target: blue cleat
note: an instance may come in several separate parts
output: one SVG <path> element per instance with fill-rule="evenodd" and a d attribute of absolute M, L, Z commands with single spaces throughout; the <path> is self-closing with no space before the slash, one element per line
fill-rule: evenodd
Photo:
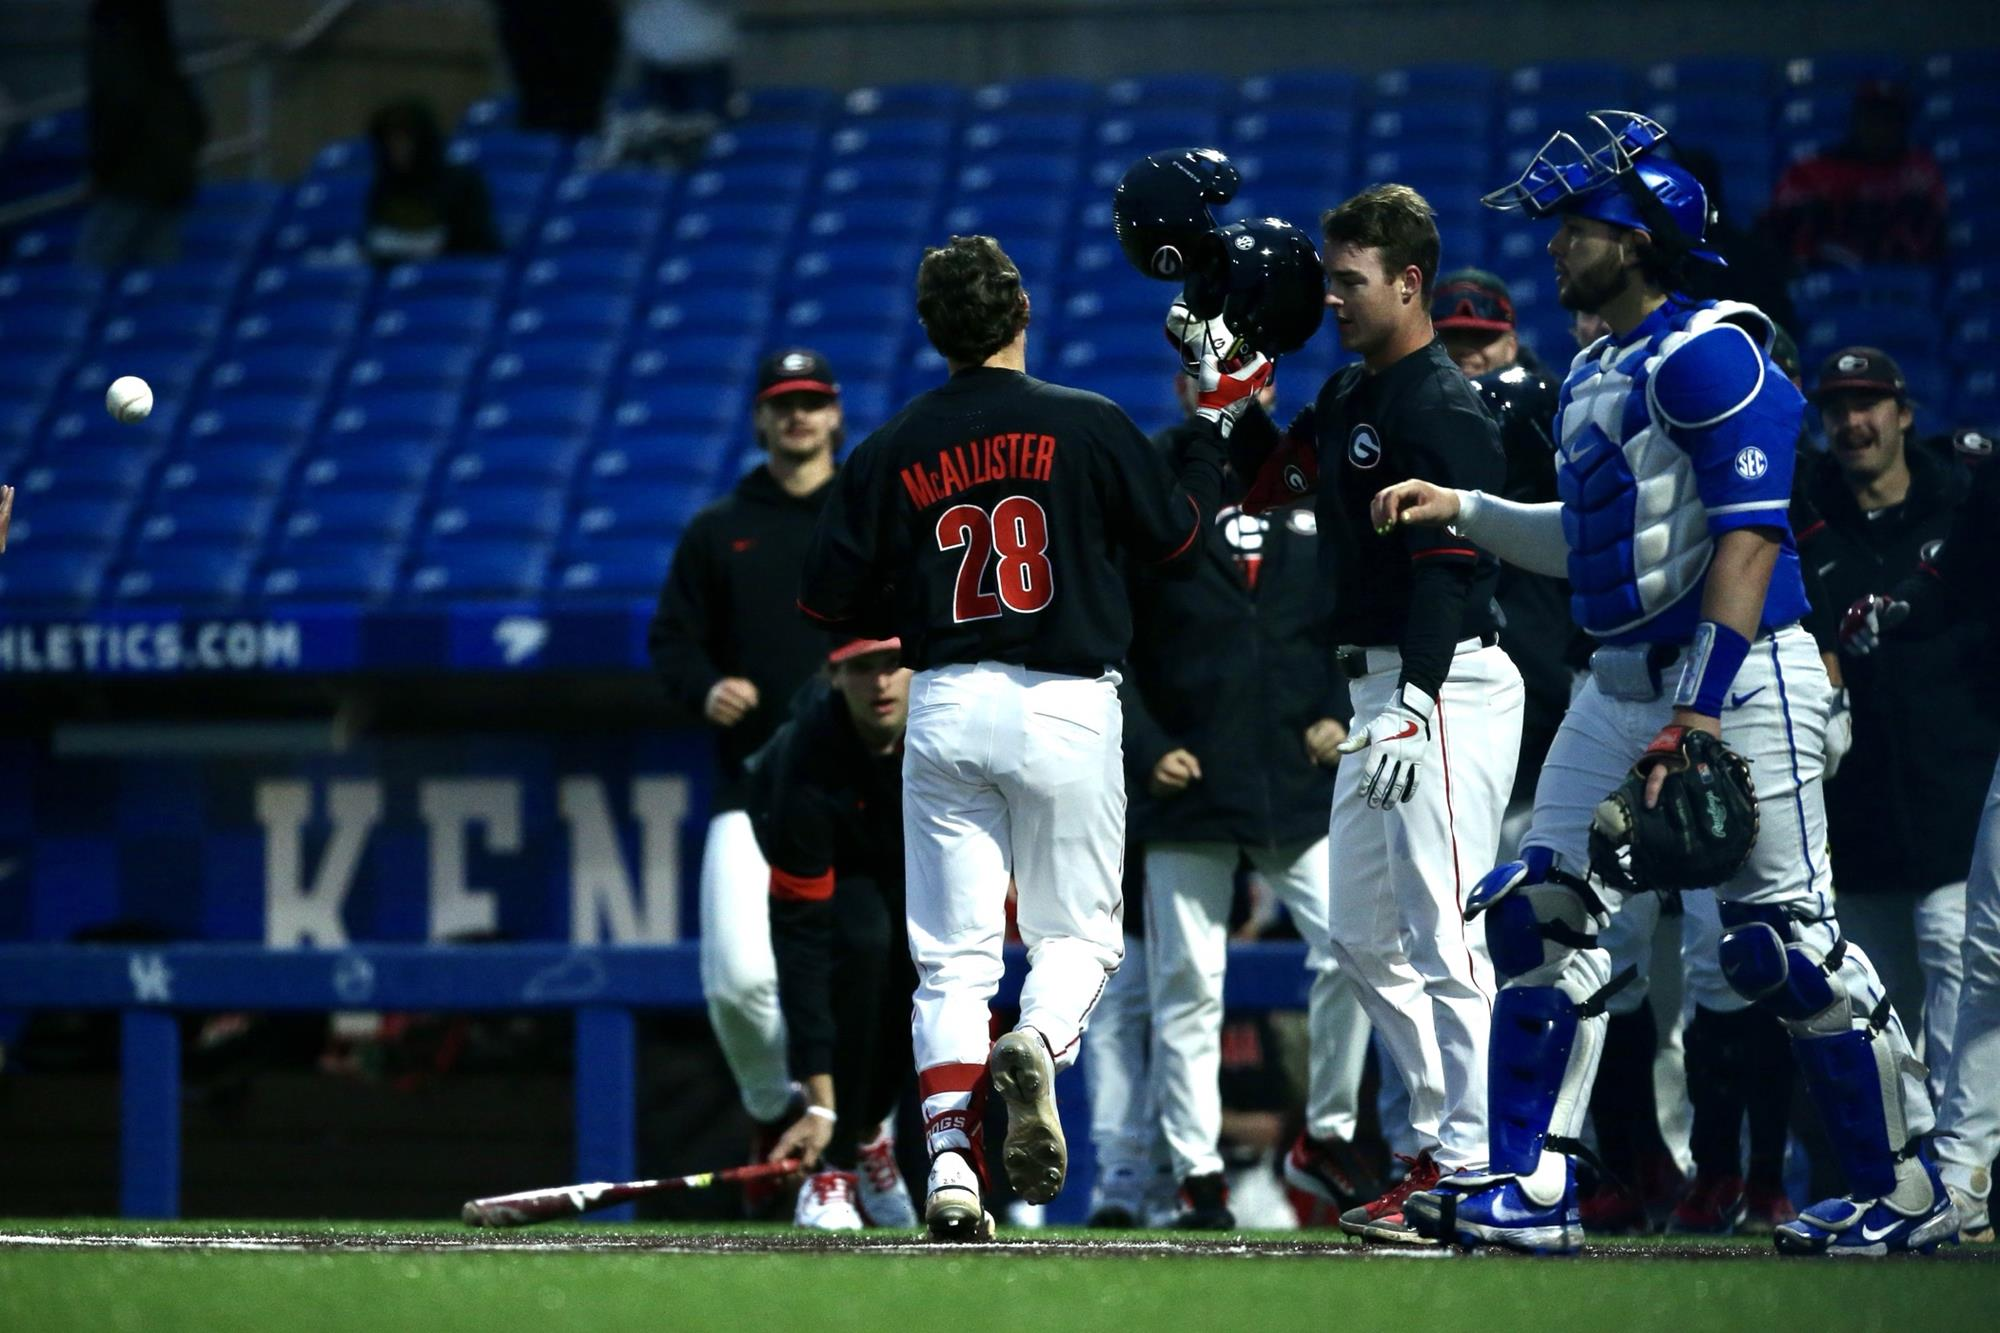
<path fill-rule="evenodd" d="M 1584 1237 L 1572 1163 L 1567 1164 L 1563 1196 L 1552 1205 L 1540 1205 L 1524 1196 L 1517 1177 L 1490 1178 L 1473 1171 L 1457 1173 L 1432 1190 L 1411 1195 L 1405 1206 L 1406 1218 L 1421 1236 L 1470 1248 L 1496 1246 L 1532 1254 L 1572 1254 L 1581 1249 Z"/>
<path fill-rule="evenodd" d="M 1915 1216 L 1898 1210 L 1888 1199 L 1833 1198 L 1813 1205 L 1773 1232 L 1774 1243 L 1780 1254 L 1827 1254 L 1836 1256 L 1873 1257 L 1905 1252 L 1930 1253 L 1941 1243 L 1957 1243 L 1959 1222 L 1957 1211 L 1933 1164 L 1927 1158 L 1920 1159 L 1933 1188 L 1933 1198 L 1926 1209 Z"/>

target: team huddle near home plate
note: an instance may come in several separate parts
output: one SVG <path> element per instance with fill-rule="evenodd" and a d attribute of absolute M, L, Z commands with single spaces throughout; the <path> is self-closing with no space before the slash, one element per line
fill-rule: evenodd
<path fill-rule="evenodd" d="M 1646 116 L 1607 110 L 1552 138 L 1485 204 L 1544 225 L 1560 301 L 1595 328 L 1564 373 L 1516 364 L 1507 295 L 1489 275 L 1438 271 L 1451 243 L 1416 190 L 1384 183 L 1328 208 L 1309 231 L 1282 219 L 1220 220 L 1238 173 L 1212 148 L 1154 153 L 1129 168 L 1112 205 L 1124 256 L 1159 285 L 1188 419 L 1149 440 L 1114 402 L 1033 376 L 1034 298 L 998 238 L 957 237 L 925 254 L 915 312 L 951 373 L 864 439 L 837 470 L 838 382 L 816 353 L 781 353 L 759 377 L 758 426 L 771 461 L 691 531 L 661 607 L 659 653 L 702 651 L 681 689 L 720 728 L 733 779 L 702 868 L 704 976 L 713 1021 L 769 1159 L 805 1163 L 795 1220 L 822 1229 L 920 1225 L 940 1241 L 991 1237 L 1000 1194 L 1040 1205 L 1064 1189 L 1070 1155 L 1055 1084 L 1079 1060 L 1090 1086 L 1094 1222 L 1224 1229 L 1235 1224 L 1218 1144 L 1226 945 L 1239 866 L 1270 887 L 1308 947 L 1310 1094 L 1282 1176 L 1324 1220 L 1369 1243 L 1575 1253 L 1612 1216 L 1579 1190 L 1579 1164 L 1614 1198 L 1632 1065 L 1606 1064 L 1607 1036 L 1630 1007 L 1661 900 L 1686 903 L 1689 987 L 1701 998 L 1688 1061 L 1741 1062 L 1752 1020 L 1787 1045 L 1819 1118 L 1814 1153 L 1840 1180 L 1824 1200 L 1763 1209 L 1776 1249 L 1794 1255 L 1918 1252 L 1988 1233 L 1988 1167 L 2000 1145 L 2000 794 L 1991 793 L 1964 902 L 1966 951 L 1955 1038 L 1907 1031 L 1863 945 L 1842 928 L 1822 782 L 1846 745 L 1845 694 L 1828 671 L 1884 642 L 1999 613 L 1991 470 L 1917 581 L 1871 589 L 1836 629 L 1801 543 L 1796 459 L 1807 406 L 1775 320 L 1753 305 L 1701 296 L 1719 265 L 1708 193 Z M 764 629 L 729 614 L 725 548 L 753 530 L 819 646 L 790 649 L 798 677 L 823 676 L 787 714 L 775 679 L 752 680 Z M 1355 356 L 1284 422 L 1268 413 L 1282 360 L 1322 336 Z M 1354 1144 L 1370 1031 L 1396 1122 L 1381 1125 L 1401 1164 L 1385 1175 Z M 910 1199 L 892 1140 L 898 1096 L 915 1080 L 928 1174 Z M 1886 382 L 1861 349 L 1813 394 L 1829 420 Z M 1701 1136 L 1734 1157 L 1745 1111 L 1691 1090 Z M 1015 1018 L 995 1018 L 1009 938 L 1028 955 Z M 1701 1195 L 1729 1230 L 1751 1212 L 1737 1167 L 1734 1194 Z"/>

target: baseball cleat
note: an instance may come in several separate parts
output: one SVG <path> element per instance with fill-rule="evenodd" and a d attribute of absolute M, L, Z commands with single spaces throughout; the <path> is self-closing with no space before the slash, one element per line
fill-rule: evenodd
<path fill-rule="evenodd" d="M 1029 1028 L 1007 1033 L 995 1043 L 990 1059 L 990 1075 L 993 1088 L 1007 1104 L 1008 1121 L 1002 1156 L 1010 1185 L 1018 1196 L 1031 1203 L 1045 1203 L 1055 1198 L 1063 1186 L 1067 1164 L 1067 1149 L 1054 1097 L 1055 1066 L 1041 1035 Z"/>
<path fill-rule="evenodd" d="M 1315 1138 L 1302 1130 L 1284 1159 L 1282 1173 L 1287 1186 L 1343 1211 L 1378 1195 L 1383 1187 L 1377 1173 L 1350 1141 L 1340 1138 Z"/>
<path fill-rule="evenodd" d="M 1101 1171 L 1093 1184 L 1086 1226 L 1097 1229 L 1133 1229 L 1139 1227 L 1143 1218 L 1146 1174 L 1141 1168 L 1125 1165 Z"/>
<path fill-rule="evenodd" d="M 1174 1229 L 1231 1231 L 1235 1226 L 1235 1218 L 1228 1205 L 1229 1191 L 1225 1177 L 1218 1173 L 1190 1176 L 1183 1183 L 1179 1194 L 1183 1207 L 1173 1221 Z"/>
<path fill-rule="evenodd" d="M 808 1176 L 800 1187 L 795 1205 L 794 1222 L 799 1228 L 822 1231 L 859 1231 L 865 1225 L 856 1201 L 857 1184 L 854 1173 L 825 1169 Z"/>
<path fill-rule="evenodd" d="M 862 1213 L 871 1226 L 910 1231 L 919 1225 L 919 1218 L 896 1160 L 894 1139 L 882 1132 L 871 1142 L 860 1147 L 858 1157 L 859 1201 Z"/>
<path fill-rule="evenodd" d="M 1669 1234 L 1726 1236 L 1734 1233 L 1746 1216 L 1747 1206 L 1744 1179 L 1734 1175 L 1723 1176 L 1697 1172 L 1694 1182 L 1670 1215 L 1666 1228 Z"/>
<path fill-rule="evenodd" d="M 1494 1246 L 1532 1254 L 1570 1254 L 1582 1249 L 1584 1231 L 1576 1191 L 1574 1162 L 1566 1163 L 1563 1195 L 1552 1204 L 1538 1204 L 1524 1195 L 1518 1177 L 1508 1176 L 1475 1189 L 1443 1188 L 1413 1193 L 1405 1203 L 1406 1219 L 1420 1235 L 1470 1248 Z"/>
<path fill-rule="evenodd" d="M 963 1156 L 955 1152 L 939 1154 L 932 1163 L 924 1213 L 924 1223 L 930 1237 L 934 1240 L 964 1242 L 992 1239 L 995 1233 L 994 1219 L 983 1207 L 978 1176 Z"/>
<path fill-rule="evenodd" d="M 1871 1199 L 1835 1198 L 1811 1205 L 1791 1221 L 1777 1227 L 1772 1234 L 1778 1253 L 1871 1257 L 1904 1252 L 1930 1253 L 1941 1243 L 1958 1243 L 1960 1226 L 1958 1213 L 1933 1164 L 1919 1159 L 1932 1187 L 1931 1199 L 1916 1214 L 1901 1210 L 1888 1198 Z"/>
<path fill-rule="evenodd" d="M 1988 1202 L 1991 1189 L 1991 1173 L 1983 1167 L 1966 1172 L 1960 1179 L 1946 1183 L 1959 1217 L 1960 1241 L 1967 1243 L 1991 1243 L 1996 1239 Z"/>
<path fill-rule="evenodd" d="M 1740 1235 L 1771 1235 L 1778 1226 L 1797 1218 L 1797 1211 L 1782 1185 L 1761 1184 L 1753 1182 L 1746 1187 L 1745 1200 L 1745 1215 L 1737 1230 Z"/>
<path fill-rule="evenodd" d="M 1348 1210 L 1340 1216 L 1340 1227 L 1346 1233 L 1366 1240 L 1389 1244 L 1428 1245 L 1437 1243 L 1411 1226 L 1405 1215 L 1405 1202 L 1416 1192 L 1429 1189 L 1439 1182 L 1441 1171 L 1427 1150 L 1414 1159 L 1397 1153 L 1398 1158 L 1409 1165 L 1404 1179 L 1373 1200 Z"/>

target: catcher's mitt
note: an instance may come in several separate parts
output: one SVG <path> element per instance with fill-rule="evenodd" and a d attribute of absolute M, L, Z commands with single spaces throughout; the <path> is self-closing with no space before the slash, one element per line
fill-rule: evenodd
<path fill-rule="evenodd" d="M 1726 882 L 1747 862 L 1758 832 L 1758 808 L 1747 761 L 1705 732 L 1671 725 L 1663 730 L 1620 785 L 1596 809 L 1590 836 L 1590 866 L 1607 884 L 1628 892 L 1711 888 Z M 1664 764 L 1668 770 L 1655 807 L 1646 809 L 1643 796 L 1652 767 Z"/>

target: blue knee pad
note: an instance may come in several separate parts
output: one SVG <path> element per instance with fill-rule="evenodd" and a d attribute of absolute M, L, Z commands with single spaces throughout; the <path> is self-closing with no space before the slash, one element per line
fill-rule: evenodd
<path fill-rule="evenodd" d="M 1577 1033 L 1579 1018 L 1574 1004 L 1556 987 L 1523 986 L 1503 988 L 1494 1002 L 1488 1062 L 1490 1169 L 1495 1173 L 1526 1175 L 1537 1167 Z"/>
<path fill-rule="evenodd" d="M 1754 1002 L 1765 1002 L 1782 1021 L 1802 1022 L 1822 1013 L 1843 998 L 1832 986 L 1827 968 L 1816 957 L 1791 942 L 1790 922 L 1781 911 L 1724 904 L 1725 930 L 1717 950 L 1725 979 L 1737 993 Z"/>
<path fill-rule="evenodd" d="M 1832 1035 L 1794 1036 L 1792 1046 L 1833 1148 L 1848 1179 L 1850 1192 L 1857 1197 L 1874 1198 L 1890 1195 L 1895 1188 L 1898 1145 L 1892 1142 L 1883 1098 L 1898 1094 L 1894 1087 L 1885 1089 L 1874 1046 L 1875 1032 L 1852 1030 Z"/>
<path fill-rule="evenodd" d="M 1607 918 L 1607 909 L 1587 882 L 1556 867 L 1553 851 L 1542 847 L 1529 847 L 1521 860 L 1506 863 L 1482 876 L 1467 899 L 1464 916 L 1469 921 L 1483 913 L 1487 916 L 1486 933 L 1490 957 L 1503 981 L 1522 976 L 1551 962 L 1550 944 L 1559 959 L 1561 950 L 1589 949 L 1595 942 L 1588 925 Z M 1574 902 L 1539 887 L 1554 884 L 1575 896 Z"/>
<path fill-rule="evenodd" d="M 1486 937 L 1490 956 L 1497 974 L 1504 981 L 1523 975 L 1542 965 L 1544 958 L 1543 937 L 1534 907 L 1525 896 L 1510 894 L 1487 908 Z"/>

